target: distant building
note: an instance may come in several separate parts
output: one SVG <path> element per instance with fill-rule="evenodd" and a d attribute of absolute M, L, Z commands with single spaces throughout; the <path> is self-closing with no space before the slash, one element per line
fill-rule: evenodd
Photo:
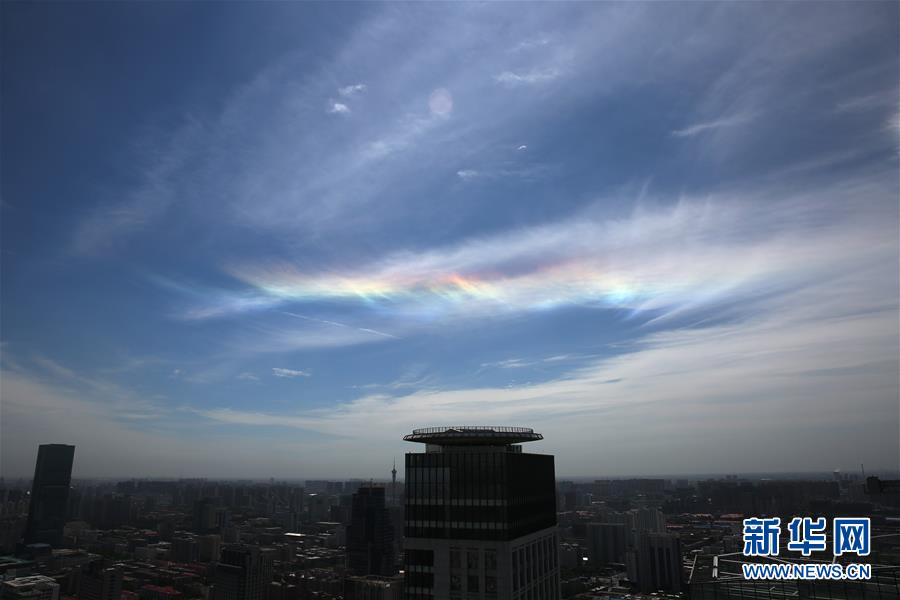
<path fill-rule="evenodd" d="M 71 445 L 55 444 L 47 444 L 39 446 L 31 494 L 28 518 L 25 531 L 25 544 L 44 543 L 59 547 L 62 540 L 64 526 L 66 521 L 68 498 L 75 447 Z"/>
<path fill-rule="evenodd" d="M 404 575 L 400 574 L 388 577 L 370 575 L 368 576 L 353 576 L 345 579 L 344 588 L 344 600 L 403 600 L 404 596 L 403 586 L 404 580 Z"/>
<path fill-rule="evenodd" d="M 199 561 L 199 545 L 197 539 L 192 535 L 183 535 L 174 537 L 171 542 L 171 561 L 182 563 L 194 563 Z"/>
<path fill-rule="evenodd" d="M 589 561 L 592 566 L 602 566 L 612 563 L 624 563 L 627 539 L 626 525 L 622 523 L 589 523 L 587 527 L 587 541 Z"/>
<path fill-rule="evenodd" d="M 645 593 L 660 591 L 678 592 L 682 590 L 682 561 L 680 540 L 677 534 L 644 532 L 640 535 L 636 549 L 631 553 L 632 557 L 629 566 L 629 578 L 636 582 L 640 590 Z"/>
<path fill-rule="evenodd" d="M 553 456 L 523 453 L 520 443 L 544 439 L 528 428 L 464 426 L 416 430 L 403 439 L 426 444 L 426 452 L 406 454 L 405 567 L 405 593 L 408 600 L 448 600 L 452 598 L 511 600 L 557 600 L 560 596 L 554 462 Z"/>
<path fill-rule="evenodd" d="M 385 502 L 385 489 L 381 487 L 362 486 L 353 494 L 346 545 L 349 571 L 354 575 L 379 575 L 388 576 L 395 574 L 394 563 L 393 530 L 389 512 Z"/>
<path fill-rule="evenodd" d="M 263 600 L 266 596 L 266 592 L 273 578 L 274 549 L 238 544 L 225 546 L 222 550 L 220 560 L 215 566 L 213 578 L 212 600 Z"/>
<path fill-rule="evenodd" d="M 59 586 L 55 580 L 49 577 L 38 575 L 22 577 L 2 582 L 0 586 L 0 596 L 4 600 L 58 600 L 59 596 Z"/>
<path fill-rule="evenodd" d="M 224 507 L 219 505 L 218 500 L 210 498 L 204 498 L 194 502 L 192 514 L 192 528 L 195 533 L 200 534 L 216 533 L 221 531 L 227 518 L 227 512 Z"/>
<path fill-rule="evenodd" d="M 94 561 L 84 568 L 78 578 L 78 600 L 119 600 L 122 589 L 123 574 L 120 568 L 114 566 L 105 567 L 101 561 Z"/>
<path fill-rule="evenodd" d="M 633 548 L 637 548 L 639 541 L 641 535 L 646 532 L 655 533 L 662 533 L 666 532 L 665 517 L 662 512 L 655 508 L 651 507 L 642 507 L 642 508 L 630 510 L 624 513 L 624 518 L 625 524 L 629 537 L 626 542 L 628 547 Z"/>
<path fill-rule="evenodd" d="M 211 534 L 197 537 L 199 554 L 199 561 L 205 563 L 216 562 L 219 558 L 221 547 L 221 535 Z"/>

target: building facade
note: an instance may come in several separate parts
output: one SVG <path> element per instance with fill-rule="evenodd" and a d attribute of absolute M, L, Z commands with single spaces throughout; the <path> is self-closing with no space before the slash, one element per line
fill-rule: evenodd
<path fill-rule="evenodd" d="M 274 549 L 240 544 L 227 545 L 222 549 L 220 561 L 215 565 L 211 598 L 215 600 L 264 600 L 269 586 L 273 579 L 274 559 Z"/>
<path fill-rule="evenodd" d="M 680 540 L 677 534 L 652 532 L 644 532 L 640 534 L 633 561 L 629 570 L 635 569 L 633 573 L 629 573 L 629 577 L 637 583 L 642 592 L 647 593 L 660 591 L 677 592 L 682 591 L 682 561 Z"/>
<path fill-rule="evenodd" d="M 587 528 L 587 542 L 589 559 L 592 566 L 600 567 L 613 563 L 624 563 L 627 539 L 625 523 L 588 523 Z"/>
<path fill-rule="evenodd" d="M 105 566 L 102 561 L 93 561 L 84 567 L 79 574 L 77 587 L 79 600 L 119 600 L 122 590 L 123 574 L 121 569 L 116 566 Z"/>
<path fill-rule="evenodd" d="M 405 508 L 406 596 L 408 600 L 556 600 L 560 597 L 554 461 L 553 456 L 523 453 L 521 443 L 543 439 L 541 435 L 528 428 L 462 426 L 457 427 L 418 429 L 403 439 L 426 444 L 426 452 L 406 454 L 406 504 Z"/>
<path fill-rule="evenodd" d="M 71 445 L 55 444 L 46 444 L 39 446 L 33 482 L 27 523 L 25 533 L 25 544 L 44 543 L 57 547 L 61 544 L 67 513 L 69 492 L 75 447 Z"/>
<path fill-rule="evenodd" d="M 362 486 L 352 495 L 352 499 L 346 545 L 349 571 L 354 575 L 376 575 L 389 576 L 395 574 L 394 561 L 393 530 L 389 513 L 385 501 L 385 491 L 384 487 Z"/>

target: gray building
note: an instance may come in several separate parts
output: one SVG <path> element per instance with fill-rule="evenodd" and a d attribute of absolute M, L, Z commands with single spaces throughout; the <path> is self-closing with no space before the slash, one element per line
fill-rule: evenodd
<path fill-rule="evenodd" d="M 589 561 L 592 566 L 602 566 L 612 563 L 624 563 L 628 536 L 625 523 L 589 523 L 587 527 L 587 540 Z"/>
<path fill-rule="evenodd" d="M 79 575 L 77 588 L 79 600 L 119 600 L 122 589 L 123 574 L 121 568 L 114 566 L 105 567 L 102 561 L 94 561 L 85 567 Z"/>
<path fill-rule="evenodd" d="M 457 426 L 416 430 L 404 440 L 426 444 L 426 452 L 406 454 L 406 500 L 405 504 L 406 596 L 407 600 L 556 600 L 560 597 L 554 461 L 553 456 L 523 453 L 521 443 L 542 440 L 542 436 L 530 429 L 510 427 Z"/>
<path fill-rule="evenodd" d="M 213 578 L 212 600 L 264 600 L 273 577 L 274 559 L 275 549 L 238 544 L 225 546 L 222 550 L 220 560 L 215 566 Z"/>
<path fill-rule="evenodd" d="M 3 600 L 58 600 L 59 596 L 59 586 L 54 579 L 41 575 L 35 575 L 4 581 L 0 587 L 0 597 Z"/>
<path fill-rule="evenodd" d="M 661 591 L 678 592 L 682 590 L 682 561 L 680 539 L 676 534 L 666 533 L 644 532 L 639 535 L 637 548 L 631 553 L 633 558 L 629 562 L 629 578 L 636 582 L 643 593 Z"/>

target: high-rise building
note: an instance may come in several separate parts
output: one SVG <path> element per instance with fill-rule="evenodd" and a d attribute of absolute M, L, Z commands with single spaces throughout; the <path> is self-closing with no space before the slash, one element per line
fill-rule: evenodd
<path fill-rule="evenodd" d="M 194 532 L 200 534 L 216 533 L 222 530 L 227 519 L 227 511 L 219 503 L 218 499 L 210 498 L 205 498 L 194 501 L 192 515 L 192 527 Z"/>
<path fill-rule="evenodd" d="M 221 544 L 221 536 L 216 534 L 210 534 L 198 537 L 198 547 L 199 561 L 205 563 L 215 562 L 219 559 Z"/>
<path fill-rule="evenodd" d="M 4 581 L 0 587 L 0 596 L 4 600 L 58 600 L 59 596 L 59 586 L 55 580 L 49 577 L 41 575 L 33 575 Z"/>
<path fill-rule="evenodd" d="M 77 587 L 79 600 L 119 600 L 122 589 L 123 574 L 121 569 L 115 566 L 105 567 L 102 561 L 93 561 L 83 568 L 79 574 Z"/>
<path fill-rule="evenodd" d="M 611 563 L 624 563 L 627 539 L 626 532 L 626 527 L 624 523 L 588 523 L 587 528 L 587 541 L 590 564 L 596 568 Z"/>
<path fill-rule="evenodd" d="M 75 447 L 71 445 L 55 444 L 46 444 L 39 446 L 32 488 L 28 518 L 25 533 L 25 544 L 44 543 L 54 546 L 60 545 L 66 520 L 68 499 Z"/>
<path fill-rule="evenodd" d="M 240 544 L 223 546 L 220 559 L 214 568 L 213 581 L 212 600 L 264 600 L 269 585 L 273 579 L 274 557 L 274 549 Z"/>
<path fill-rule="evenodd" d="M 173 537 L 171 544 L 171 561 L 182 563 L 193 563 L 199 561 L 199 543 L 194 535 L 185 534 Z"/>
<path fill-rule="evenodd" d="M 680 592 L 682 588 L 682 561 L 680 539 L 676 534 L 651 532 L 644 532 L 640 534 L 637 547 L 633 552 L 629 567 L 629 578 L 636 582 L 643 593 L 662 591 Z"/>
<path fill-rule="evenodd" d="M 557 600 L 560 596 L 554 460 L 550 455 L 523 453 L 521 443 L 544 439 L 529 428 L 507 427 L 462 426 L 418 429 L 403 439 L 426 444 L 426 452 L 406 454 L 405 567 L 407 600 L 495 599 L 500 600 Z"/>
<path fill-rule="evenodd" d="M 393 530 L 389 513 L 385 503 L 385 491 L 384 487 L 362 486 L 353 494 L 350 515 L 350 524 L 347 530 L 347 547 L 348 568 L 353 575 L 379 575 L 388 576 L 394 574 Z"/>

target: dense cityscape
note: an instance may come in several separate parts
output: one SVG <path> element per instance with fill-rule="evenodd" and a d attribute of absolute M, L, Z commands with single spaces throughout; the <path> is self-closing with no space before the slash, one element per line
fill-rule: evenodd
<path fill-rule="evenodd" d="M 821 478 L 747 478 L 734 475 L 701 479 L 628 478 L 570 481 L 554 479 L 553 456 L 525 452 L 521 444 L 543 439 L 528 427 L 464 427 L 418 429 L 404 439 L 425 444 L 425 452 L 412 452 L 386 476 L 369 480 L 231 481 L 188 479 L 70 480 L 76 447 L 62 444 L 40 445 L 33 482 L 4 480 L 0 486 L 0 570 L 3 600 L 346 600 L 520 599 L 524 600 L 658 598 L 900 598 L 900 481 L 837 472 Z M 751 582 L 738 578 L 735 565 L 741 561 L 741 520 L 748 515 L 868 515 L 873 521 L 872 579 L 861 582 Z M 782 560 L 805 561 L 804 556 L 782 553 Z"/>

